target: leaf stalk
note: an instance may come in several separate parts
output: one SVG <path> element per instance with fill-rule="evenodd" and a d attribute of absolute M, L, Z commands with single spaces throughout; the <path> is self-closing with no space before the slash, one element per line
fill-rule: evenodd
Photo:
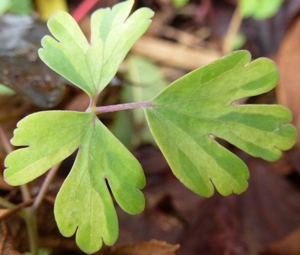
<path fill-rule="evenodd" d="M 95 107 L 91 110 L 96 114 L 100 114 L 102 113 L 113 112 L 123 110 L 127 110 L 139 108 L 150 108 L 154 105 L 147 101 L 142 101 L 144 102 L 140 102 L 128 103 L 120 104 L 105 106 Z"/>

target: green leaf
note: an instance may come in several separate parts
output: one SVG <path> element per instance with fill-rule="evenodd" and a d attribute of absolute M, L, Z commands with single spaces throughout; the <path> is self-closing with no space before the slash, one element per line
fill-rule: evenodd
<path fill-rule="evenodd" d="M 172 84 L 150 102 L 155 106 L 144 109 L 152 132 L 159 146 L 176 176 L 190 189 L 203 196 L 212 196 L 215 187 L 222 195 L 228 195 L 233 192 L 240 193 L 246 189 L 249 172 L 244 162 L 219 144 L 212 136 L 223 139 L 243 150 L 254 157 L 260 157 L 269 161 L 276 161 L 281 155 L 281 150 L 286 150 L 292 147 L 296 139 L 296 129 L 291 125 L 286 123 L 291 121 L 291 113 L 284 107 L 277 105 L 236 105 L 235 101 L 242 98 L 261 94 L 271 90 L 276 85 L 279 76 L 275 64 L 270 60 L 262 58 L 249 63 L 251 54 L 245 51 L 237 51 L 202 68 L 193 71 Z"/>
<path fill-rule="evenodd" d="M 131 55 L 126 58 L 125 65 L 126 70 L 125 71 L 126 82 L 122 89 L 121 98 L 122 102 L 126 103 L 129 102 L 135 102 L 148 100 L 156 95 L 168 85 L 167 81 L 155 64 L 144 58 L 135 55 Z M 142 109 L 133 109 L 129 115 L 123 111 L 118 112 L 115 117 L 113 132 L 116 136 L 119 139 L 126 145 L 130 147 L 135 147 L 143 142 L 155 144 L 153 137 L 150 132 Z"/>
<path fill-rule="evenodd" d="M 112 133 L 123 143 L 126 148 L 133 149 L 137 143 L 136 140 L 136 134 L 134 129 L 133 128 L 134 123 L 132 119 L 131 112 L 125 111 L 119 111 L 115 113 L 114 118 L 112 129 Z"/>
<path fill-rule="evenodd" d="M 180 8 L 186 5 L 189 1 L 190 0 L 172 0 L 172 5 L 177 8 Z"/>
<path fill-rule="evenodd" d="M 283 0 L 239 0 L 239 5 L 240 11 L 243 17 L 245 18 L 252 17 L 256 19 L 265 19 L 271 17 L 277 13 L 283 2 Z"/>
<path fill-rule="evenodd" d="M 21 14 L 30 15 L 32 11 L 32 1 L 30 0 L 1 0 L 0 3 L 0 15 L 1 15 L 8 11 L 15 14 Z"/>
<path fill-rule="evenodd" d="M 8 96 L 16 94 L 14 93 L 16 92 L 12 89 L 11 89 L 8 87 L 0 83 L 0 95 L 4 95 Z"/>
<path fill-rule="evenodd" d="M 12 6 L 11 0 L 1 0 L 0 3 L 0 15 L 2 15 L 11 8 L 11 4 Z"/>
<path fill-rule="evenodd" d="M 37 255 L 50 255 L 51 253 L 51 251 L 43 248 L 40 248 L 39 250 L 38 248 Z M 28 255 L 32 255 L 32 253 L 30 252 L 26 252 L 23 254 Z"/>
<path fill-rule="evenodd" d="M 31 14 L 33 9 L 32 2 L 31 0 L 11 0 L 12 3 L 11 8 L 11 12 L 15 14 L 18 14 L 23 15 L 21 14 L 29 15 Z"/>
<path fill-rule="evenodd" d="M 246 37 L 245 34 L 238 33 L 235 37 L 232 43 L 232 48 L 233 50 L 237 50 L 241 49 L 243 45 L 244 45 L 246 41 Z"/>
<path fill-rule="evenodd" d="M 87 253 L 95 252 L 101 248 L 102 240 L 109 245 L 115 243 L 118 233 L 118 222 L 112 199 L 109 192 L 108 185 L 115 199 L 124 211 L 131 214 L 139 213 L 144 207 L 144 197 L 140 190 L 145 184 L 145 178 L 141 166 L 133 156 L 92 113 L 85 113 L 65 111 L 49 111 L 36 113 L 26 117 L 19 122 L 11 143 L 16 146 L 29 146 L 17 150 L 9 154 L 5 161 L 6 169 L 4 173 L 5 180 L 12 185 L 20 185 L 28 182 L 43 174 L 50 168 L 70 155 L 78 148 L 76 160 L 69 175 L 66 179 L 57 196 L 55 206 L 55 216 L 59 229 L 63 235 L 70 237 L 77 231 L 76 240 L 79 247 Z"/>
<path fill-rule="evenodd" d="M 50 36 L 45 36 L 42 41 L 42 49 L 39 50 L 39 56 L 48 66 L 82 89 L 92 98 L 98 95 L 107 85 L 116 73 L 121 63 L 130 49 L 137 40 L 146 30 L 149 26 L 151 22 L 150 18 L 153 16 L 153 12 L 147 8 L 143 8 L 136 10 L 129 18 L 128 16 L 134 3 L 134 0 L 130 0 L 117 4 L 112 8 L 100 9 L 92 14 L 91 21 L 91 44 L 89 44 L 76 22 L 67 12 L 59 12 L 48 20 L 48 28 L 56 39 L 56 40 Z"/>

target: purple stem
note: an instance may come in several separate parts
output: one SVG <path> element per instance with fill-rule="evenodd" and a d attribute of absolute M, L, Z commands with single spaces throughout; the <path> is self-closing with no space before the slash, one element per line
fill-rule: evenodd
<path fill-rule="evenodd" d="M 95 107 L 95 112 L 98 114 L 109 112 L 113 112 L 116 111 L 133 109 L 140 108 L 149 108 L 154 106 L 149 102 L 147 101 L 143 102 L 140 102 L 128 103 L 113 105 L 105 106 Z"/>

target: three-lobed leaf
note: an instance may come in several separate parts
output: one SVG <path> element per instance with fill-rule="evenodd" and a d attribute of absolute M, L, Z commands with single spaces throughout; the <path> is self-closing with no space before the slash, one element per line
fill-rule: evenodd
<path fill-rule="evenodd" d="M 55 205 L 55 217 L 61 233 L 66 236 L 72 236 L 76 231 L 76 241 L 80 248 L 87 253 L 95 252 L 101 248 L 102 240 L 109 245 L 114 243 L 118 234 L 118 225 L 117 218 L 110 192 L 123 210 L 131 214 L 139 213 L 144 207 L 144 197 L 140 190 L 145 184 L 145 178 L 139 163 L 132 155 L 107 129 L 99 120 L 90 108 L 86 113 L 63 111 L 40 112 L 28 116 L 19 122 L 11 143 L 16 146 L 26 146 L 9 154 L 5 161 L 6 169 L 4 175 L 6 181 L 12 185 L 20 185 L 28 182 L 40 176 L 53 166 L 78 150 L 77 156 L 73 168 L 58 193 Z M 39 56 L 48 66 L 72 82 L 87 93 L 92 101 L 91 107 L 95 106 L 97 96 L 113 77 L 134 42 L 143 34 L 150 24 L 153 13 L 149 8 L 141 8 L 128 17 L 134 2 L 129 0 L 114 6 L 112 9 L 100 9 L 93 14 L 91 20 L 91 43 L 89 44 L 74 19 L 68 14 L 60 11 L 49 20 L 48 26 L 54 37 L 46 36 L 41 40 L 43 48 L 39 50 Z"/>
<path fill-rule="evenodd" d="M 144 198 L 141 190 L 145 184 L 145 178 L 141 166 L 133 156 L 92 113 L 85 113 L 65 111 L 49 111 L 36 113 L 26 117 L 19 122 L 11 143 L 16 146 L 29 146 L 17 150 L 9 154 L 5 161 L 6 169 L 4 173 L 5 180 L 12 185 L 20 185 L 28 182 L 38 177 L 55 164 L 61 161 L 78 149 L 77 157 L 70 173 L 63 184 L 57 196 L 55 204 L 55 217 L 59 228 L 62 234 L 68 237 L 73 235 L 77 231 L 76 240 L 79 247 L 87 253 L 95 252 L 101 248 L 102 240 L 109 245 L 115 243 L 118 233 L 118 222 L 112 199 L 109 191 L 108 184 L 115 199 L 124 211 L 133 214 L 141 212 L 144 207 Z"/>
<path fill-rule="evenodd" d="M 61 11 L 48 20 L 48 27 L 54 37 L 46 36 L 42 39 L 42 47 L 39 51 L 40 58 L 52 69 L 82 89 L 92 98 L 98 95 L 108 84 L 116 73 L 121 63 L 130 49 L 140 36 L 144 33 L 151 23 L 150 19 L 153 15 L 153 11 L 147 8 L 140 8 L 128 17 L 134 2 L 133 0 L 128 0 L 114 6 L 112 9 L 108 8 L 100 9 L 92 14 L 91 21 L 91 43 L 89 44 L 76 22 L 68 13 Z"/>
<path fill-rule="evenodd" d="M 296 138 L 295 128 L 291 125 L 286 123 L 291 121 L 291 113 L 284 107 L 277 105 L 235 105 L 235 101 L 242 98 L 261 94 L 271 90 L 278 82 L 278 72 L 273 62 L 267 59 L 261 58 L 250 63 L 250 54 L 245 51 L 238 51 L 202 68 L 196 70 L 176 81 L 152 100 L 153 107 L 144 109 L 153 134 L 158 144 L 174 173 L 185 185 L 198 194 L 205 196 L 212 196 L 215 187 L 223 196 L 232 193 L 241 193 L 247 188 L 248 170 L 244 162 L 222 146 L 212 138 L 213 136 L 223 139 L 236 146 L 253 156 L 262 158 L 269 161 L 276 161 L 281 155 L 281 150 L 286 150 L 292 147 Z"/>

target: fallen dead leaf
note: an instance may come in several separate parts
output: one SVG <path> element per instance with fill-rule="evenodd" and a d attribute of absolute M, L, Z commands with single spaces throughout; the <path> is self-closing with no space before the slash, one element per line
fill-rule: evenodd
<path fill-rule="evenodd" d="M 11 190 L 12 188 L 13 187 L 9 185 L 4 181 L 3 176 L 1 173 L 0 180 L 0 190 Z"/>
<path fill-rule="evenodd" d="M 131 51 L 136 54 L 140 55 L 161 64 L 180 68 L 186 70 L 193 70 L 210 63 L 220 58 L 221 56 L 220 52 L 213 50 L 209 49 L 199 48 L 195 49 L 179 43 L 170 42 L 162 39 L 156 38 L 149 36 L 144 36 L 139 39 L 133 47 Z"/>
<path fill-rule="evenodd" d="M 2 220 L 0 228 L 0 254 L 3 255 L 21 255 L 15 248 L 14 246 L 13 239 L 5 223 Z"/>
<path fill-rule="evenodd" d="M 299 255 L 300 253 L 300 229 L 293 231 L 292 233 L 285 237 L 267 246 L 260 254 L 261 255 Z"/>
<path fill-rule="evenodd" d="M 163 241 L 152 240 L 148 242 L 141 242 L 117 246 L 112 248 L 111 251 L 110 255 L 153 255 L 151 254 L 160 255 L 173 255 L 177 254 L 175 252 L 179 249 L 179 245 L 177 244 L 175 245 L 169 244 Z"/>
<path fill-rule="evenodd" d="M 293 123 L 297 128 L 299 133 L 300 129 L 300 68 L 300 48 L 299 44 L 300 36 L 300 17 L 294 23 L 293 27 L 289 30 L 281 44 L 276 58 L 281 76 L 280 82 L 276 89 L 277 97 L 279 103 L 287 107 L 292 111 L 293 119 Z M 298 135 L 297 145 L 299 148 L 300 144 L 300 138 Z"/>
<path fill-rule="evenodd" d="M 10 210 L 8 209 L 0 209 L 0 218 L 4 215 Z"/>

